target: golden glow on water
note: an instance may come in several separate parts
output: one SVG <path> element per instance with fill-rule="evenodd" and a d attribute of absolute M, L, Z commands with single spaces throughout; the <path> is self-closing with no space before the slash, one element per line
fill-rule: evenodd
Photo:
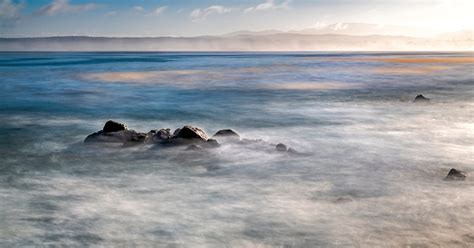
<path fill-rule="evenodd" d="M 474 57 L 440 57 L 418 58 L 408 58 L 401 57 L 397 58 L 381 58 L 369 59 L 367 60 L 393 63 L 474 63 Z"/>
<path fill-rule="evenodd" d="M 445 70 L 449 68 L 450 67 L 444 66 L 424 66 L 422 67 L 380 67 L 373 70 L 374 73 L 381 74 L 419 74 L 432 73 Z"/>
<path fill-rule="evenodd" d="M 360 85 L 355 84 L 351 84 L 340 82 L 289 82 L 291 83 L 287 83 L 267 84 L 263 87 L 268 89 L 287 90 L 326 90 L 343 89 L 347 89 L 356 88 Z"/>
<path fill-rule="evenodd" d="M 127 82 L 146 83 L 152 80 L 166 79 L 173 76 L 184 76 L 193 75 L 203 72 L 196 70 L 172 70 L 168 71 L 141 71 L 143 72 L 135 71 L 108 72 L 100 73 L 89 73 L 80 76 L 87 80 L 97 81 L 112 82 Z"/>

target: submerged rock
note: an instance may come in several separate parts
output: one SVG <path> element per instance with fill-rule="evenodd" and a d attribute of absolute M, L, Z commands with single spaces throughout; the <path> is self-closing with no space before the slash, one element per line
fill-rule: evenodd
<path fill-rule="evenodd" d="M 414 100 L 414 102 L 429 102 L 430 100 L 430 99 L 425 97 L 421 94 L 419 95 L 417 95 Z"/>
<path fill-rule="evenodd" d="M 209 148 L 213 148 L 218 147 L 220 146 L 218 142 L 216 141 L 218 140 L 213 139 L 209 139 L 205 142 L 203 142 L 203 146 Z"/>
<path fill-rule="evenodd" d="M 466 179 L 466 175 L 462 172 L 453 168 L 449 171 L 449 172 L 447 176 L 444 178 L 447 180 L 464 180 Z"/>
<path fill-rule="evenodd" d="M 115 132 L 129 129 L 127 127 L 127 126 L 121 123 L 113 121 L 114 120 L 110 120 L 106 122 L 102 130 L 102 131 L 106 133 L 111 132 Z"/>
<path fill-rule="evenodd" d="M 185 149 L 188 151 L 195 151 L 202 150 L 203 148 L 197 145 L 193 144 L 191 145 L 190 145 Z"/>
<path fill-rule="evenodd" d="M 234 131 L 231 129 L 223 129 L 221 130 L 220 130 L 213 135 L 213 137 L 218 138 L 222 138 L 226 140 L 240 140 L 240 136 Z"/>
<path fill-rule="evenodd" d="M 286 151 L 290 154 L 295 155 L 301 155 L 301 153 L 296 150 L 292 148 L 290 148 Z"/>
<path fill-rule="evenodd" d="M 140 133 L 133 130 L 124 130 L 113 132 L 105 132 L 101 130 L 86 137 L 87 138 L 83 141 L 86 143 L 100 142 L 105 143 L 121 143 L 126 144 L 124 143 L 133 144 L 143 143 L 145 140 L 147 136 L 145 133 Z"/>
<path fill-rule="evenodd" d="M 244 145 L 267 145 L 269 144 L 265 142 L 261 139 L 245 139 L 245 138 L 241 140 L 237 143 L 239 144 Z"/>
<path fill-rule="evenodd" d="M 287 149 L 286 145 L 285 145 L 281 143 L 280 143 L 275 146 L 277 147 L 275 147 L 278 152 L 286 152 L 287 150 Z"/>

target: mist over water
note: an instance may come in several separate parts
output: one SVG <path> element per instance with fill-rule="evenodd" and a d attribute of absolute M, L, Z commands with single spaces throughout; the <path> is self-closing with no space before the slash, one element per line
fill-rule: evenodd
<path fill-rule="evenodd" d="M 474 82 L 472 53 L 1 53 L 0 59 L 0 247 L 54 245 L 78 246 L 263 247 L 341 247 L 470 247 L 474 246 L 474 183 L 473 178 Z M 174 129 L 187 125 L 202 127 L 210 136 L 220 129 L 232 128 L 243 138 L 265 140 L 265 144 L 240 145 L 224 143 L 219 147 L 202 152 L 186 151 L 184 147 L 158 149 L 148 146 L 121 148 L 82 145 L 86 136 L 100 129 L 109 118 L 124 123 L 130 128 L 142 132 L 162 128 Z M 465 181 L 443 181 L 450 168 L 457 168 L 469 175 Z M 278 153 L 269 145 L 281 142 L 304 154 L 299 156 Z M 419 93 L 431 98 L 430 103 L 417 104 L 412 101 Z"/>

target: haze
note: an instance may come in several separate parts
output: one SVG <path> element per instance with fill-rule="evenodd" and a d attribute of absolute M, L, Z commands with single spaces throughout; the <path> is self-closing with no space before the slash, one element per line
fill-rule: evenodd
<path fill-rule="evenodd" d="M 423 1 L 400 0 L 377 1 L 371 0 L 367 1 L 357 0 L 352 1 L 338 0 L 333 1 L 321 0 L 314 1 L 294 0 L 246 0 L 212 1 L 208 0 L 192 1 L 154 0 L 145 1 L 81 0 L 0 0 L 0 37 L 90 36 L 111 37 L 144 37 L 175 36 L 186 37 L 210 35 L 222 35 L 241 30 L 260 31 L 271 30 L 304 32 L 309 30 L 313 32 L 320 30 L 331 33 L 345 32 L 343 34 L 358 35 L 376 34 L 389 35 L 402 35 L 414 37 L 430 37 L 441 33 L 468 30 L 472 34 L 474 1 L 464 0 L 443 1 L 439 0 Z M 353 29 L 347 23 L 371 24 L 370 29 L 365 27 Z M 374 32 L 374 27 L 380 28 L 380 33 Z"/>

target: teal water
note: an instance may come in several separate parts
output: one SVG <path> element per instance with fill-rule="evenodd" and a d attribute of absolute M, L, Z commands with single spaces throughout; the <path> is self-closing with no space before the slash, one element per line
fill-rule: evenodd
<path fill-rule="evenodd" d="M 474 103 L 474 70 L 471 53 L 53 53 L 0 53 L 0 235 L 0 247 L 61 245 L 72 246 L 153 246 L 206 247 L 241 246 L 248 247 L 383 246 L 469 247 L 474 245 L 473 117 Z M 120 149 L 86 147 L 81 143 L 87 135 L 98 130 L 109 119 L 117 120 L 138 131 L 194 125 L 203 128 L 209 135 L 223 128 L 232 128 L 244 138 L 262 139 L 270 143 L 284 143 L 306 156 L 287 156 L 256 146 L 223 145 L 197 157 L 181 148 L 161 150 L 144 146 Z M 455 182 L 442 180 L 452 167 L 465 171 L 468 175 L 467 181 Z M 414 104 L 413 99 L 420 93 L 432 99 L 429 104 Z"/>

